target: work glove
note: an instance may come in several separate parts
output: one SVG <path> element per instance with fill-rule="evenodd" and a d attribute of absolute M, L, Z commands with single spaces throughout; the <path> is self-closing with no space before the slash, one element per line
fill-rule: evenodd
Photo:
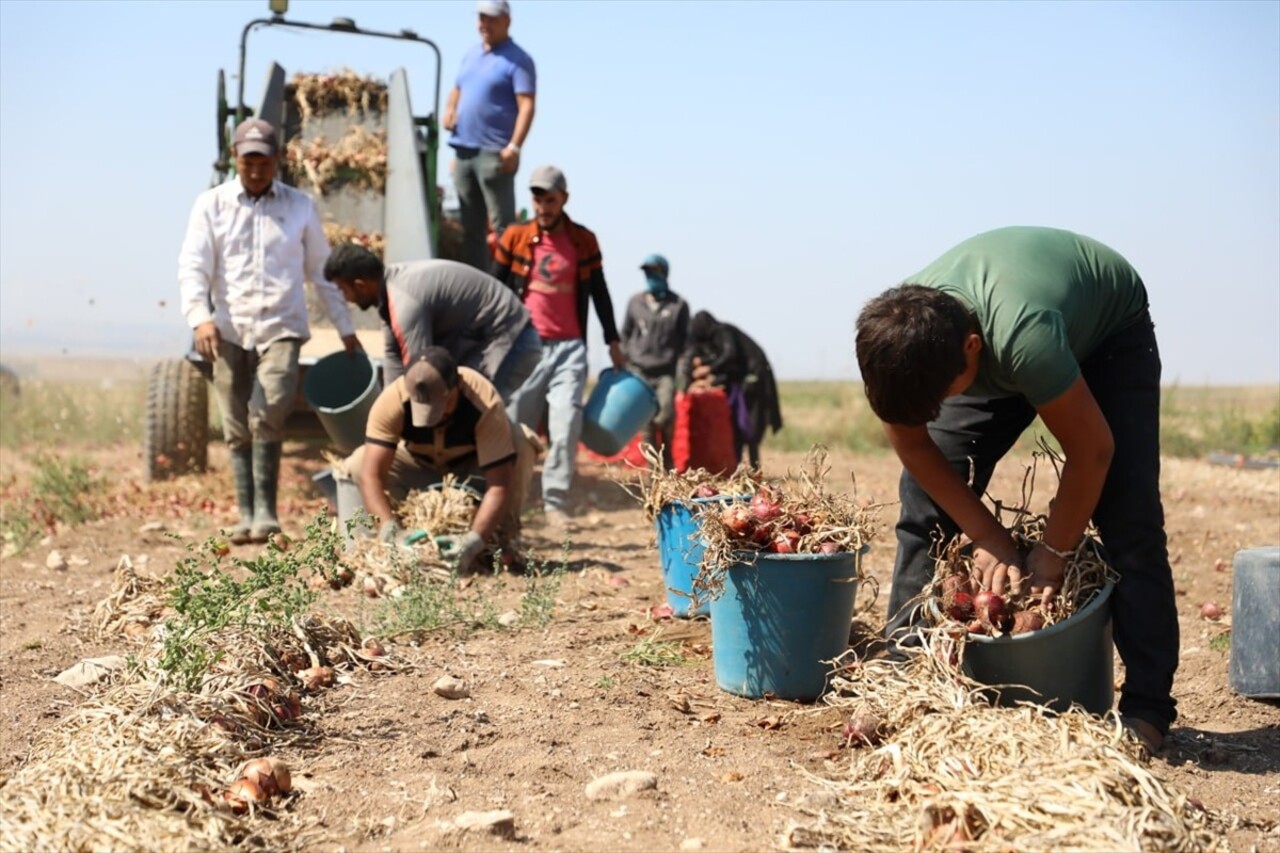
<path fill-rule="evenodd" d="M 379 529 L 378 536 L 378 541 L 384 544 L 392 545 L 399 544 L 403 533 L 403 529 L 395 518 L 382 523 Z"/>
<path fill-rule="evenodd" d="M 469 571 L 473 563 L 484 547 L 484 539 L 473 530 L 461 535 L 448 535 L 437 537 L 436 542 L 440 549 L 441 556 L 450 561 L 454 561 L 457 571 L 462 572 Z"/>

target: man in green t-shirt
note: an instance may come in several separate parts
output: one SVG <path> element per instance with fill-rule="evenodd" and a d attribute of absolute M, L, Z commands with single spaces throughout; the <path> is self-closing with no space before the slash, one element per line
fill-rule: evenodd
<path fill-rule="evenodd" d="M 893 641 L 903 641 L 920 618 L 916 598 L 932 577 L 931 536 L 939 527 L 948 539 L 962 531 L 974 544 L 974 557 L 991 589 L 1048 597 L 1061 586 L 1065 564 L 1092 519 L 1120 577 L 1114 597 L 1114 638 L 1127 672 L 1118 709 L 1128 724 L 1155 752 L 1176 716 L 1171 690 L 1178 659 L 1179 632 L 1159 484 L 1160 360 L 1143 281 L 1117 252 L 1085 236 L 1049 228 L 1015 227 L 986 232 L 964 241 L 904 283 L 869 301 L 858 318 L 856 349 L 866 393 L 903 465 L 897 554 L 885 633 Z M 1024 556 L 981 499 L 995 466 L 1038 414 L 1061 445 L 1066 461 L 1041 544 Z"/>

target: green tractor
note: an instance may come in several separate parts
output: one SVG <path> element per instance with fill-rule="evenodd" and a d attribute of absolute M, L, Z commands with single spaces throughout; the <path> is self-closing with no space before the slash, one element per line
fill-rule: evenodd
<path fill-rule="evenodd" d="M 236 124 L 253 115 L 275 124 L 285 156 L 278 178 L 313 195 L 332 242 L 350 238 L 365 243 L 390 263 L 440 256 L 442 200 L 437 184 L 441 59 L 437 45 L 407 28 L 394 33 L 361 29 L 350 18 L 337 18 L 327 25 L 286 20 L 287 0 L 270 0 L 271 17 L 251 20 L 241 32 L 236 103 L 228 104 L 224 72 L 219 70 L 217 84 L 217 157 L 211 187 L 234 175 L 234 159 L 230 141 Z M 408 78 L 404 68 L 393 71 L 385 83 L 349 74 L 300 74 L 287 83 L 285 69 L 272 61 L 261 96 L 253 109 L 246 104 L 244 86 L 249 34 L 270 27 L 401 41 L 424 46 L 433 53 L 435 76 L 428 115 L 415 115 L 410 104 Z M 209 431 L 209 391 L 213 365 L 203 360 L 192 347 L 186 356 L 156 363 L 149 376 L 144 443 L 145 475 L 148 482 L 206 469 Z M 309 284 L 307 298 L 312 337 L 301 352 L 302 377 L 320 358 L 342 348 L 336 332 L 326 320 L 320 301 Z M 351 307 L 358 335 L 375 364 L 383 347 L 379 321 L 374 310 L 362 312 Z M 319 422 L 303 395 L 301 378 L 289 431 L 314 431 Z M 334 156 L 334 149 L 357 150 L 362 143 L 371 146 L 373 168 L 352 167 L 352 157 Z M 455 228 L 446 228 L 446 241 L 456 239 Z"/>

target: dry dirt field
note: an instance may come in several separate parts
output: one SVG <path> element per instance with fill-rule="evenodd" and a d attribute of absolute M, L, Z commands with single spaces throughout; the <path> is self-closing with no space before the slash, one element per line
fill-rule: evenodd
<path fill-rule="evenodd" d="M 356 671 L 348 682 L 303 705 L 308 744 L 285 750 L 301 791 L 285 808 L 312 828 L 304 847 L 317 850 L 509 849 L 514 850 L 756 850 L 772 848 L 809 788 L 801 770 L 836 772 L 849 757 L 840 748 L 838 713 L 811 713 L 794 703 L 737 698 L 715 688 L 708 622 L 653 622 L 648 609 L 664 600 L 657 556 L 640 509 L 599 464 L 583 461 L 575 497 L 580 526 L 573 535 L 552 618 L 544 628 L 433 634 L 420 643 L 391 646 L 400 667 L 391 672 Z M 1229 628 L 1233 555 L 1237 549 L 1280 543 L 1280 471 L 1232 470 L 1197 461 L 1167 460 L 1163 482 L 1182 633 L 1181 663 L 1175 688 L 1181 717 L 1152 768 L 1168 784 L 1238 824 L 1220 837 L 1234 850 L 1280 850 L 1280 706 L 1239 696 L 1228 687 L 1228 654 L 1218 637 Z M 113 571 L 124 554 L 147 572 L 165 573 L 182 554 L 183 543 L 202 540 L 233 519 L 225 450 L 213 447 L 209 474 L 154 486 L 139 485 L 140 449 L 131 445 L 88 455 L 113 496 L 114 515 L 63 531 L 0 565 L 0 785 L 33 756 L 32 744 L 87 697 L 53 682 L 53 676 L 82 658 L 130 652 L 129 641 L 94 642 L 83 629 L 88 613 L 111 590 Z M 287 445 L 282 502 L 292 532 L 325 503 L 309 480 L 323 462 L 307 445 Z M 893 457 L 836 454 L 831 459 L 841 482 L 855 470 L 860 498 L 892 501 L 899 467 Z M 650 771 L 658 777 L 656 790 L 620 801 L 587 799 L 583 789 L 595 778 L 620 769 Z M 514 835 L 444 835 L 440 825 L 462 813 L 499 809 L 514 814 Z M 892 507 L 863 565 L 886 589 L 892 562 Z M 354 588 L 323 593 L 318 605 L 360 619 L 373 605 Z M 528 542 L 546 559 L 559 562 L 562 546 L 535 515 L 527 525 Z M 865 583 L 858 595 L 858 620 L 873 628 L 882 622 L 884 602 Z M 655 639 L 678 644 L 680 660 L 647 666 L 636 649 Z M 1025 460 L 1010 459 L 999 472 L 991 492 L 1016 497 Z M 434 694 L 431 685 L 445 673 L 466 680 L 471 697 L 453 701 Z M 0 458 L 9 488 L 30 474 L 30 459 L 7 449 Z M 766 473 L 780 473 L 803 458 L 765 450 Z M 1201 619 L 1200 606 L 1211 599 L 1229 611 L 1221 623 Z M 45 565 L 55 548 L 69 564 L 60 571 Z M 139 528 L 156 521 L 181 539 Z M 480 594 L 494 585 L 493 577 L 474 580 Z"/>

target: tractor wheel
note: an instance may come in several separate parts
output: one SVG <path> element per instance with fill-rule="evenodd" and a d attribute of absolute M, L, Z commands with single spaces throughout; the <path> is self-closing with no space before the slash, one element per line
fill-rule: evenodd
<path fill-rule="evenodd" d="M 182 358 L 156 363 L 149 376 L 144 445 L 144 463 L 147 482 L 152 482 L 191 472 L 204 473 L 207 462 L 208 420 L 208 393 L 206 381 L 196 366 Z"/>

